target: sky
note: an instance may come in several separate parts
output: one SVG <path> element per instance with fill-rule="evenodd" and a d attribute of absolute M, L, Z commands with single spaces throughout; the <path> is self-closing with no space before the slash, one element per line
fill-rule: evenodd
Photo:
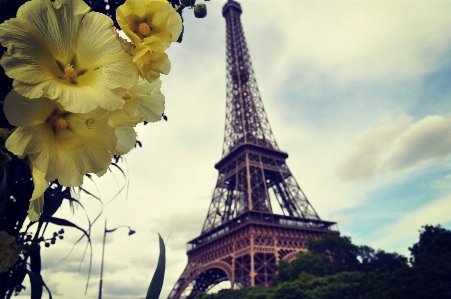
<path fill-rule="evenodd" d="M 338 1 L 240 0 L 243 11 L 241 18 L 259 88 L 270 124 L 280 149 L 288 153 L 287 165 L 321 219 L 337 222 L 341 234 L 352 238 L 353 243 L 409 256 L 408 247 L 417 242 L 421 225 L 440 225 L 451 230 L 451 154 L 451 1 Z M 74 245 L 81 235 L 79 231 L 66 227 L 65 239 L 43 250 L 43 277 L 54 298 L 97 298 L 103 233 L 105 220 L 109 229 L 124 225 L 137 231 L 129 237 L 127 228 L 120 228 L 106 237 L 103 299 L 144 298 L 158 259 L 158 232 L 167 245 L 167 270 L 161 298 L 166 298 L 187 264 L 186 243 L 199 235 L 208 210 L 218 172 L 213 166 L 221 159 L 225 113 L 225 21 L 220 12 L 226 0 L 207 2 L 208 16 L 204 19 L 195 19 L 190 10 L 184 13 L 185 34 L 182 44 L 173 44 L 168 52 L 172 65 L 171 74 L 162 77 L 168 120 L 135 128 L 143 147 L 132 150 L 121 164 L 127 179 L 115 168 L 93 183 L 85 179 L 84 188 L 101 197 L 105 205 L 85 194 L 79 197 L 87 213 L 80 208 L 73 213 L 67 203 L 54 216 L 68 219 L 83 228 L 102 210 L 102 214 L 92 228 L 92 250 L 88 247 L 85 259 L 86 238 Z M 88 290 L 85 296 L 90 255 L 93 261 Z M 50 226 L 46 232 L 49 236 L 60 227 Z M 29 298 L 29 286 L 20 298 Z"/>

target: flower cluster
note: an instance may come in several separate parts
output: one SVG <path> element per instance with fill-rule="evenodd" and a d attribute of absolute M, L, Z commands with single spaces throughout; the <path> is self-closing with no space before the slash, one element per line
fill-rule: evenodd
<path fill-rule="evenodd" d="M 117 21 L 120 27 L 131 41 L 131 44 L 126 44 L 124 48 L 128 50 L 129 54 L 133 57 L 133 61 L 138 69 L 141 76 L 150 82 L 159 78 L 160 74 L 168 74 L 171 66 L 165 51 L 171 43 L 177 41 L 182 31 L 182 24 L 180 20 L 180 16 L 166 0 L 127 0 L 124 4 L 118 7 L 117 12 Z"/>
<path fill-rule="evenodd" d="M 43 208 L 43 194 L 50 182 L 57 180 L 63 186 L 72 187 L 81 185 L 85 174 L 94 173 L 100 176 L 106 172 L 113 156 L 125 154 L 133 148 L 136 142 L 135 126 L 141 122 L 154 122 L 160 119 L 164 110 L 164 97 L 161 93 L 160 74 L 169 74 L 170 64 L 165 50 L 181 35 L 182 23 L 180 16 L 166 0 L 127 0 L 117 11 L 117 20 L 125 34 L 130 38 L 131 43 L 119 37 L 111 19 L 102 13 L 90 12 L 90 7 L 81 0 L 31 0 L 22 5 L 17 12 L 17 16 L 0 24 L 0 42 L 7 50 L 0 60 L 0 64 L 8 76 L 13 79 L 13 89 L 7 96 L 4 103 L 4 112 L 10 124 L 16 127 L 5 143 L 5 147 L 20 158 L 28 158 L 35 188 L 30 201 L 29 218 L 33 221 L 38 220 Z"/>

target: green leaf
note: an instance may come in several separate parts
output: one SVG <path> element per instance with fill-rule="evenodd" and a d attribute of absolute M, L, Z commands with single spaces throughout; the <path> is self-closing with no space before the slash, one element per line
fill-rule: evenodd
<path fill-rule="evenodd" d="M 41 257 L 40 246 L 37 244 L 33 244 L 35 245 L 31 247 L 29 252 L 30 258 L 30 270 L 35 273 L 38 274 L 40 274 L 41 270 L 41 265 L 42 265 L 41 261 Z"/>
<path fill-rule="evenodd" d="M 165 270 L 165 245 L 160 235 L 158 233 L 159 239 L 159 241 L 160 253 L 156 270 L 150 284 L 147 294 L 146 299 L 158 299 L 163 285 Z"/>
<path fill-rule="evenodd" d="M 50 187 L 45 191 L 44 196 L 46 200 L 41 217 L 42 221 L 48 221 L 52 217 L 62 204 L 64 198 L 72 197 L 70 193 L 70 188 L 66 188 L 63 192 L 63 186 L 55 183 L 52 183 Z"/>
<path fill-rule="evenodd" d="M 183 39 L 184 30 L 184 26 L 182 23 L 182 30 L 179 37 L 178 38 L 176 42 L 179 43 L 181 43 Z"/>
<path fill-rule="evenodd" d="M 90 242 L 90 237 L 88 233 L 83 229 L 78 226 L 67 220 L 55 217 L 51 217 L 49 220 L 49 222 L 57 225 L 63 226 L 67 226 L 75 228 L 83 232 L 86 237 L 87 237 L 89 242 Z"/>
<path fill-rule="evenodd" d="M 53 298 L 50 290 L 43 280 L 41 275 L 39 274 L 26 269 L 26 272 L 29 276 L 31 288 L 31 299 L 41 299 L 42 297 L 42 287 L 44 287 L 47 291 L 49 295 L 49 299 Z"/>
<path fill-rule="evenodd" d="M 47 285 L 46 285 L 44 281 L 42 281 L 43 285 L 46 289 L 49 295 L 49 299 L 52 299 L 53 298 L 50 290 Z"/>
<path fill-rule="evenodd" d="M 43 290 L 43 281 L 41 275 L 32 271 L 28 270 L 26 270 L 29 276 L 31 288 L 31 299 L 41 299 Z"/>

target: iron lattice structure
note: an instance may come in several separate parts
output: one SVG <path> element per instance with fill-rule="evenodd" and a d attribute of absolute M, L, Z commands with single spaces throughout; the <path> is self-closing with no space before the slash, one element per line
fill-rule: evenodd
<path fill-rule="evenodd" d="M 281 260 L 292 261 L 300 250 L 306 250 L 305 243 L 309 237 L 318 238 L 328 231 L 337 231 L 335 222 L 321 220 L 294 178 L 286 164 L 287 154 L 279 150 L 266 115 L 260 95 L 240 19 L 242 11 L 240 4 L 232 0 L 228 0 L 223 9 L 223 15 L 226 20 L 227 46 L 227 91 L 225 133 L 222 158 L 215 166 L 219 173 L 212 199 L 200 236 L 187 243 L 188 264 L 173 289 L 168 298 L 194 298 L 200 292 L 204 292 L 220 282 L 229 280 L 233 288 L 239 288 L 258 285 L 269 287 L 276 272 L 276 265 Z M 281 214 L 274 213 L 271 201 L 280 207 Z"/>

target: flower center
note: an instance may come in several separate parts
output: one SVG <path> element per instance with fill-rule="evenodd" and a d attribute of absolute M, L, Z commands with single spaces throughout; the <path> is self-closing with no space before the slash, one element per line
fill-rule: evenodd
<path fill-rule="evenodd" d="M 60 80 L 73 85 L 77 85 L 78 84 L 77 79 L 88 71 L 87 69 L 82 69 L 81 71 L 79 65 L 77 68 L 77 57 L 78 56 L 74 55 L 69 63 L 65 65 L 59 61 L 57 60 L 56 59 L 56 63 L 58 67 L 62 74 L 57 76 Z M 75 70 L 78 69 L 78 71 Z"/>
<path fill-rule="evenodd" d="M 68 124 L 67 120 L 61 117 L 57 117 L 59 118 L 55 119 L 53 124 L 52 125 L 52 126 L 54 129 L 63 130 L 67 128 Z"/>
<path fill-rule="evenodd" d="M 151 30 L 148 24 L 146 23 L 141 23 L 138 28 L 139 32 L 143 35 L 144 35 L 144 36 L 149 34 Z"/>
<path fill-rule="evenodd" d="M 52 128 L 55 133 L 56 133 L 57 130 L 64 130 L 68 128 L 68 123 L 66 119 L 64 117 L 65 115 L 58 112 L 58 110 L 55 110 L 49 117 L 47 120 L 47 122 Z"/>
<path fill-rule="evenodd" d="M 122 98 L 125 100 L 128 100 L 132 98 L 132 94 L 127 90 Z"/>
<path fill-rule="evenodd" d="M 77 73 L 76 73 L 73 65 L 67 64 L 64 69 L 64 73 L 67 80 L 72 81 L 77 77 Z"/>

